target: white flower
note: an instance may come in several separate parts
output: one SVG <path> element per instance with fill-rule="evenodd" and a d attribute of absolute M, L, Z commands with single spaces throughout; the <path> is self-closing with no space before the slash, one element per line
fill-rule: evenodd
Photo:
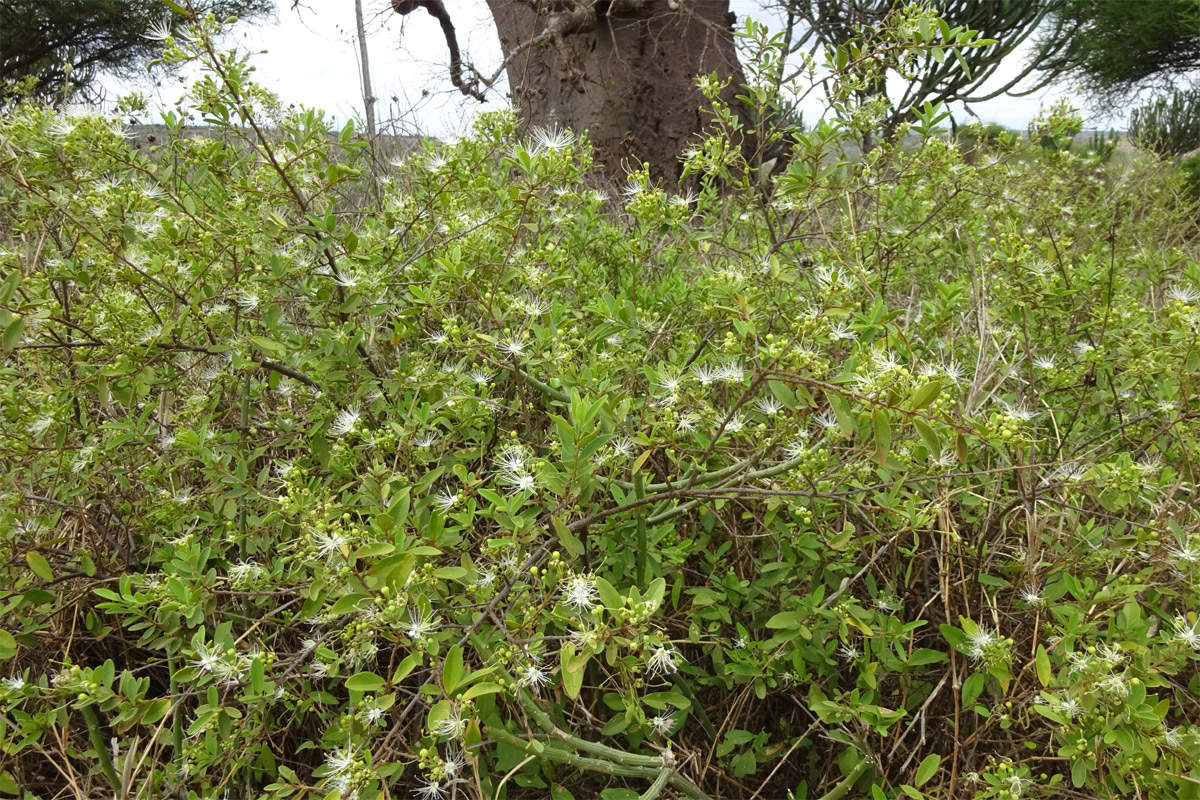
<path fill-rule="evenodd" d="M 1185 617 L 1181 615 L 1175 617 L 1171 624 L 1174 630 L 1172 640 L 1194 650 L 1200 650 L 1200 619 L 1189 624 Z"/>
<path fill-rule="evenodd" d="M 488 385 L 494 376 L 494 374 L 482 369 L 475 369 L 470 372 L 469 376 L 472 381 L 481 386 Z"/>
<path fill-rule="evenodd" d="M 513 336 L 507 336 L 497 344 L 497 349 L 504 354 L 515 357 L 522 357 L 525 353 L 526 341 Z"/>
<path fill-rule="evenodd" d="M 700 420 L 697 415 L 688 413 L 681 416 L 676 424 L 676 430 L 680 433 L 689 433 L 695 431 Z"/>
<path fill-rule="evenodd" d="M 431 612 L 427 617 L 414 607 L 410 612 L 410 623 L 405 632 L 408 637 L 414 641 L 422 639 L 434 631 L 440 626 Z"/>
<path fill-rule="evenodd" d="M 495 581 L 495 571 L 490 568 L 486 568 L 479 571 L 475 586 L 482 588 L 489 586 Z"/>
<path fill-rule="evenodd" d="M 543 299 L 533 295 L 529 295 L 522 298 L 518 301 L 518 305 L 527 316 L 542 316 L 551 310 L 549 301 Z"/>
<path fill-rule="evenodd" d="M 439 436 L 436 431 L 426 431 L 413 438 L 412 442 L 415 447 L 424 449 L 430 447 L 438 440 Z"/>
<path fill-rule="evenodd" d="M 1035 367 L 1041 370 L 1050 371 L 1054 370 L 1056 367 L 1056 360 L 1051 356 L 1041 356 L 1034 359 L 1033 363 Z"/>
<path fill-rule="evenodd" d="M 304 654 L 309 653 L 317 647 L 317 640 L 310 638 L 305 638 L 300 645 L 300 652 Z"/>
<path fill-rule="evenodd" d="M 614 455 L 627 458 L 632 455 L 634 448 L 634 443 L 627 437 L 619 437 L 610 441 L 609 445 Z"/>
<path fill-rule="evenodd" d="M 1102 691 L 1119 698 L 1129 695 L 1129 685 L 1125 675 L 1115 673 L 1109 675 L 1101 680 L 1097 687 Z"/>
<path fill-rule="evenodd" d="M 435 735 L 453 738 L 458 738 L 465 732 L 468 722 L 462 718 L 458 708 L 454 706 L 448 716 L 438 721 L 434 727 L 433 731 Z"/>
<path fill-rule="evenodd" d="M 783 452 L 785 459 L 789 461 L 794 460 L 808 453 L 809 449 L 809 445 L 807 441 L 807 434 L 802 432 L 800 436 L 789 443 L 785 446 Z"/>
<path fill-rule="evenodd" d="M 817 425 L 826 430 L 835 430 L 840 426 L 836 414 L 831 410 L 827 410 L 817 415 L 814 419 Z"/>
<path fill-rule="evenodd" d="M 687 208 L 698 202 L 699 197 L 694 191 L 690 190 L 684 194 L 672 196 L 668 202 L 671 206 Z"/>
<path fill-rule="evenodd" d="M 961 382 L 964 376 L 963 368 L 956 361 L 950 361 L 942 364 L 941 369 L 942 373 L 951 381 L 955 383 Z"/>
<path fill-rule="evenodd" d="M 458 774 L 466 765 L 466 760 L 464 756 L 461 752 L 453 752 L 446 755 L 442 762 L 442 769 L 448 778 L 454 779 Z"/>
<path fill-rule="evenodd" d="M 651 674 L 664 676 L 672 674 L 678 671 L 676 660 L 678 654 L 672 649 L 662 646 L 658 646 L 650 654 L 646 662 L 646 668 Z"/>
<path fill-rule="evenodd" d="M 741 414 L 736 414 L 726 422 L 724 428 L 724 432 L 731 434 L 736 434 L 740 432 L 744 429 L 746 422 L 744 418 Z"/>
<path fill-rule="evenodd" d="M 1040 590 L 1035 586 L 1030 585 L 1025 587 L 1021 593 L 1021 598 L 1025 603 L 1031 607 L 1038 607 L 1044 605 L 1046 602 L 1045 598 L 1041 595 Z"/>
<path fill-rule="evenodd" d="M 435 330 L 429 334 L 425 340 L 425 342 L 434 346 L 440 346 L 445 344 L 448 340 L 448 334 L 440 330 Z"/>
<path fill-rule="evenodd" d="M 54 421 L 52 417 L 44 416 L 35 420 L 27 426 L 27 430 L 35 437 L 39 436 L 52 426 Z"/>
<path fill-rule="evenodd" d="M 676 722 L 672 715 L 661 715 L 652 718 L 648 721 L 651 727 L 657 735 L 666 736 L 670 734 L 674 727 Z"/>
<path fill-rule="evenodd" d="M 360 418 L 361 413 L 358 407 L 352 407 L 339 412 L 330 426 L 330 433 L 335 436 L 341 436 L 347 434 L 352 431 Z"/>
<path fill-rule="evenodd" d="M 327 533 L 314 530 L 312 532 L 315 545 L 318 553 L 327 558 L 336 554 L 341 555 L 342 549 L 346 546 L 347 542 L 344 536 L 336 532 Z"/>
<path fill-rule="evenodd" d="M 538 129 L 533 132 L 533 139 L 537 146 L 552 152 L 570 147 L 575 141 L 575 136 L 568 131 L 552 128 L 546 129 Z"/>
<path fill-rule="evenodd" d="M 668 395 L 677 395 L 682 385 L 682 380 L 680 376 L 672 374 L 665 374 L 658 379 L 654 385 Z"/>
<path fill-rule="evenodd" d="M 20 692 L 25 688 L 26 684 L 24 677 L 18 675 L 5 679 L 4 684 L 5 689 L 9 692 Z"/>
<path fill-rule="evenodd" d="M 496 467 L 499 473 L 521 473 L 525 471 L 527 464 L 527 455 L 525 451 L 521 446 L 513 445 L 507 445 L 502 450 L 496 461 Z"/>
<path fill-rule="evenodd" d="M 573 605 L 581 611 L 589 611 L 598 604 L 597 586 L 594 578 L 584 575 L 576 575 L 564 581 L 563 594 L 563 602 L 569 605 Z"/>
<path fill-rule="evenodd" d="M 448 511 L 459 503 L 460 497 L 458 494 L 448 489 L 440 493 L 435 494 L 433 502 L 436 507 L 444 512 Z"/>
<path fill-rule="evenodd" d="M 697 365 L 692 368 L 692 373 L 695 380 L 703 386 L 707 386 L 714 382 L 720 378 L 719 370 L 706 366 Z"/>
<path fill-rule="evenodd" d="M 173 32 L 170 19 L 167 16 L 156 21 L 143 35 L 144 38 L 154 41 L 164 41 L 172 36 Z"/>
<path fill-rule="evenodd" d="M 983 625 L 979 625 L 974 632 L 968 636 L 968 641 L 970 645 L 968 652 L 968 656 L 973 660 L 980 661 L 986 657 L 988 649 L 999 640 L 996 634 L 989 628 Z"/>
<path fill-rule="evenodd" d="M 847 660 L 856 660 L 860 658 L 862 654 L 859 648 L 852 645 L 844 644 L 839 648 L 838 653 L 841 657 Z"/>
<path fill-rule="evenodd" d="M 339 775 L 347 771 L 355 764 L 356 758 L 356 754 L 348 747 L 343 750 L 335 750 L 327 756 L 325 765 L 331 775 Z"/>
<path fill-rule="evenodd" d="M 1001 400 L 1001 405 L 1006 416 L 1015 421 L 1026 422 L 1031 420 L 1037 417 L 1037 412 L 1029 409 L 1022 403 L 1018 403 L 1014 405 Z"/>
<path fill-rule="evenodd" d="M 1196 303 L 1200 298 L 1200 291 L 1190 286 L 1179 285 L 1175 285 L 1166 290 L 1164 295 L 1167 300 L 1172 301 L 1176 301 L 1186 305 Z"/>
<path fill-rule="evenodd" d="M 535 476 L 530 474 L 518 472 L 509 472 L 500 476 L 500 483 L 509 488 L 509 495 L 535 491 L 537 487 L 537 480 Z"/>
<path fill-rule="evenodd" d="M 358 277 L 350 273 L 343 274 L 335 274 L 334 279 L 336 284 L 344 288 L 353 288 L 357 286 L 359 282 Z"/>
<path fill-rule="evenodd" d="M 220 653 L 208 649 L 207 645 L 201 644 L 195 649 L 196 659 L 190 662 L 193 666 L 203 671 L 212 673 L 215 672 L 223 666 L 223 661 Z"/>
<path fill-rule="evenodd" d="M 524 688 L 531 688 L 535 693 L 539 692 L 541 687 L 549 683 L 549 674 L 536 663 L 530 663 L 518 671 L 518 677 L 517 686 Z"/>
<path fill-rule="evenodd" d="M 430 780 L 415 790 L 417 795 L 425 800 L 439 800 L 445 797 L 447 785 L 435 780 Z"/>
<path fill-rule="evenodd" d="M 1074 353 L 1079 356 L 1084 356 L 1095 349 L 1094 346 L 1087 342 L 1083 341 L 1080 341 L 1073 344 L 1071 348 Z"/>
<path fill-rule="evenodd" d="M 767 416 L 772 416 L 784 409 L 783 403 L 773 396 L 769 396 L 761 399 L 756 403 L 756 407 L 759 412 Z"/>
<path fill-rule="evenodd" d="M 230 579 L 235 583 L 242 583 L 256 576 L 260 572 L 262 568 L 259 564 L 252 560 L 240 562 L 231 566 L 228 571 Z"/>
<path fill-rule="evenodd" d="M 745 371 L 741 365 L 736 362 L 730 362 L 718 368 L 717 373 L 717 379 L 723 382 L 730 383 L 738 383 L 744 380 Z"/>
<path fill-rule="evenodd" d="M 853 340 L 857 338 L 858 332 L 851 330 L 849 323 L 843 320 L 829 323 L 829 334 L 835 340 Z"/>

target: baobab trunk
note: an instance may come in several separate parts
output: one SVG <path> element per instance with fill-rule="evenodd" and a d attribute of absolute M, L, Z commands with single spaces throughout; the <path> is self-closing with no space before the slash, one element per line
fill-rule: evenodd
<path fill-rule="evenodd" d="M 683 170 L 678 156 L 708 121 L 700 109 L 707 103 L 696 84 L 697 76 L 713 74 L 730 82 L 722 98 L 736 108 L 741 106 L 735 98 L 745 81 L 734 47 L 733 18 L 727 0 L 583 0 L 540 4 L 556 10 L 540 14 L 519 0 L 488 0 L 503 50 L 513 106 L 526 125 L 586 131 L 607 176 L 620 181 L 628 171 L 648 162 L 653 178 L 674 184 Z"/>

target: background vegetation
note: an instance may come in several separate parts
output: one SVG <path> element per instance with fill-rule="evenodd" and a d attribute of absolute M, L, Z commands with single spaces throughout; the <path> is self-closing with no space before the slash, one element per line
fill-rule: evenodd
<path fill-rule="evenodd" d="M 1200 519 L 1195 508 L 1200 318 L 1196 207 L 1170 164 L 1073 145 L 1081 120 L 1068 108 L 1047 109 L 1025 136 L 974 129 L 963 146 L 943 136 L 941 108 L 926 104 L 898 137 L 850 158 L 846 145 L 880 129 L 888 109 L 858 102 L 873 52 L 850 42 L 828 54 L 833 113 L 808 132 L 776 125 L 779 41 L 751 24 L 748 102 L 757 110 L 759 153 L 742 154 L 740 125 L 707 79 L 711 127 L 684 159 L 703 192 L 676 195 L 634 173 L 624 187 L 595 185 L 587 141 L 555 129 L 520 138 L 509 114 L 481 115 L 472 135 L 388 164 L 351 127 L 331 132 L 319 111 L 286 112 L 250 81 L 244 57 L 214 51 L 212 19 L 164 40 L 166 62 L 204 66 L 188 102 L 215 135 L 173 138 L 148 153 L 131 150 L 118 120 L 22 105 L 0 121 L 0 447 L 5 588 L 0 595 L 0 793 L 19 797 L 378 798 L 417 791 L 422 797 L 937 797 L 1200 797 Z M 951 29 L 925 12 L 893 21 L 872 45 L 923 58 Z M 770 178 L 757 162 L 778 140 L 791 142 L 787 170 Z"/>

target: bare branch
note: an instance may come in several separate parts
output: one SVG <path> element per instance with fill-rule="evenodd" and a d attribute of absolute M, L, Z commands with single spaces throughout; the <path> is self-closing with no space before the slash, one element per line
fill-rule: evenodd
<path fill-rule="evenodd" d="M 442 0 L 392 0 L 393 11 L 401 15 L 407 15 L 418 8 L 423 8 L 439 22 L 450 54 L 450 75 L 452 84 L 461 92 L 482 102 L 486 99 L 480 84 L 488 85 L 471 66 L 467 67 L 473 76 L 468 82 L 463 79 L 463 65 L 461 53 L 457 40 L 456 31 Z"/>

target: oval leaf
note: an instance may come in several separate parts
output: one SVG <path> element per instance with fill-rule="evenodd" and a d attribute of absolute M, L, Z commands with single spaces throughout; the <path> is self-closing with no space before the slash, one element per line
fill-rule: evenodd
<path fill-rule="evenodd" d="M 921 761 L 916 771 L 914 778 L 914 782 L 915 786 L 920 787 L 935 775 L 940 765 L 941 757 L 936 754 L 931 754 Z"/>
<path fill-rule="evenodd" d="M 376 692 L 383 688 L 385 682 L 382 677 L 370 672 L 359 672 L 347 679 L 346 684 L 347 689 L 352 691 L 367 692 Z"/>

